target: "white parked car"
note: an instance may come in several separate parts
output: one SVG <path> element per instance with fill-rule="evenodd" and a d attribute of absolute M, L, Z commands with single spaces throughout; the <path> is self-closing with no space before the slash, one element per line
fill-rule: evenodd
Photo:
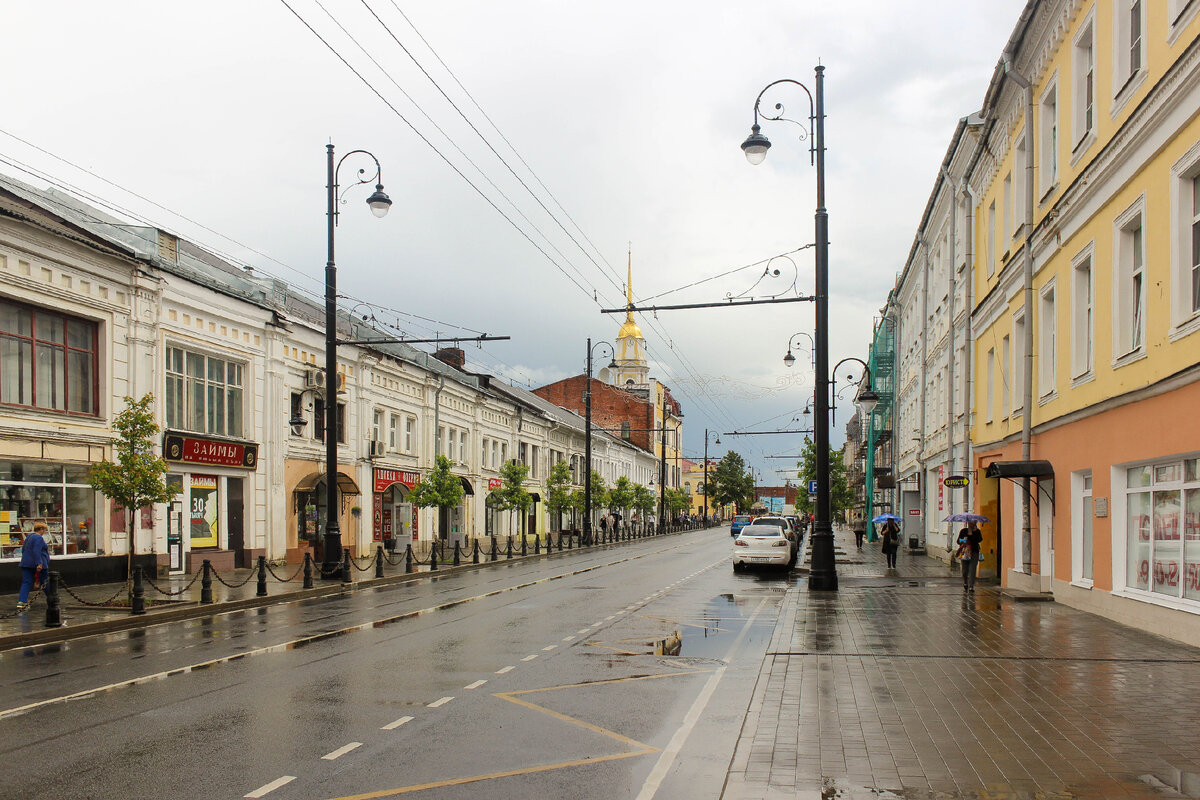
<path fill-rule="evenodd" d="M 775 525 L 783 528 L 792 548 L 790 566 L 794 566 L 798 557 L 802 534 L 789 519 L 783 516 L 761 516 L 755 518 L 748 527 L 763 525 Z"/>
<path fill-rule="evenodd" d="M 747 525 L 733 541 L 733 568 L 735 572 L 743 570 L 746 566 L 777 566 L 786 568 L 794 563 L 794 551 L 784 526 L 768 524 Z"/>

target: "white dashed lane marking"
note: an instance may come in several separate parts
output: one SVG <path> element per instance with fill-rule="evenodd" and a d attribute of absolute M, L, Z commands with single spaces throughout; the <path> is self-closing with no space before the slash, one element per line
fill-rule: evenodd
<path fill-rule="evenodd" d="M 554 649 L 556 649 L 557 645 L 550 645 L 543 648 L 541 649 L 546 652 L 551 651 Z"/>
<path fill-rule="evenodd" d="M 472 690 L 478 688 L 483 685 L 487 683 L 487 680 L 483 679 L 474 682 L 464 687 L 465 690 Z"/>
<path fill-rule="evenodd" d="M 244 798 L 249 798 L 254 799 L 261 798 L 278 788 L 287 784 L 296 779 L 295 776 L 283 776 L 275 780 L 262 786 L 245 795 Z"/>
<path fill-rule="evenodd" d="M 504 674 L 510 671 L 512 671 L 515 667 L 511 665 L 503 668 L 499 670 L 497 670 L 495 674 Z"/>
<path fill-rule="evenodd" d="M 413 716 L 404 716 L 382 727 L 381 730 L 393 730 L 413 720 Z"/>
<path fill-rule="evenodd" d="M 350 742 L 342 747 L 323 756 L 322 755 L 322 760 L 332 761 L 362 746 L 362 742 Z"/>
<path fill-rule="evenodd" d="M 564 642 L 568 642 L 573 641 L 576 637 L 573 635 L 565 637 L 561 640 Z"/>
<path fill-rule="evenodd" d="M 538 657 L 538 654 L 531 654 L 521 659 L 521 661 L 526 662 L 532 661 Z"/>
<path fill-rule="evenodd" d="M 445 696 L 427 705 L 430 708 L 437 708 L 453 700 L 455 698 L 452 696 Z"/>

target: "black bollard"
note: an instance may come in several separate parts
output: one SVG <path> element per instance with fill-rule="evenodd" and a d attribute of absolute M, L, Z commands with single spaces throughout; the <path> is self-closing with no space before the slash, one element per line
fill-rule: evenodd
<path fill-rule="evenodd" d="M 527 536 L 524 534 L 522 534 L 521 547 L 521 556 L 527 556 Z"/>
<path fill-rule="evenodd" d="M 479 543 L 477 538 L 473 543 L 472 550 L 472 564 L 480 564 L 480 548 Z"/>
<path fill-rule="evenodd" d="M 344 548 L 343 555 L 343 560 L 341 570 L 341 581 L 344 583 L 351 583 L 351 577 L 350 552 L 349 548 Z"/>
<path fill-rule="evenodd" d="M 381 545 L 377 547 L 376 559 L 375 578 L 384 578 L 384 551 Z"/>
<path fill-rule="evenodd" d="M 534 545 L 534 555 L 540 555 L 540 537 L 535 536 Z"/>
<path fill-rule="evenodd" d="M 460 545 L 458 541 L 455 541 L 454 545 L 453 558 L 453 566 L 457 567 L 461 565 L 460 552 Z"/>
<path fill-rule="evenodd" d="M 564 532 L 560 531 L 557 541 L 557 549 L 560 553 L 563 549 L 563 533 Z"/>
<path fill-rule="evenodd" d="M 58 590 L 59 572 L 51 571 L 45 584 L 44 592 L 47 603 L 45 622 L 45 628 L 54 628 L 63 626 Z"/>
<path fill-rule="evenodd" d="M 512 539 L 511 535 L 506 538 L 506 558 L 510 560 L 513 556 L 513 546 Z"/>
<path fill-rule="evenodd" d="M 146 613 L 145 605 L 142 568 L 139 564 L 134 567 L 133 592 L 131 600 L 131 614 L 136 615 L 141 615 Z"/>
<path fill-rule="evenodd" d="M 569 550 L 573 549 L 574 535 L 572 534 L 568 534 L 567 541 L 567 549 Z"/>
<path fill-rule="evenodd" d="M 201 604 L 211 604 L 214 602 L 212 588 L 211 563 L 209 559 L 204 559 L 202 567 L 201 590 Z"/>
<path fill-rule="evenodd" d="M 303 588 L 308 589 L 313 588 L 313 564 L 310 552 L 305 551 L 303 570 Z"/>
<path fill-rule="evenodd" d="M 267 591 L 266 562 L 265 556 L 259 555 L 257 564 L 258 572 L 257 588 L 256 597 L 266 597 L 268 593 Z"/>
<path fill-rule="evenodd" d="M 490 561 L 495 562 L 497 559 L 497 543 L 494 534 L 491 538 L 491 542 Z"/>
<path fill-rule="evenodd" d="M 438 544 L 437 540 L 434 540 L 431 547 L 430 558 L 430 571 L 437 571 L 438 567 Z"/>
<path fill-rule="evenodd" d="M 413 555 L 411 546 L 411 542 L 406 544 L 405 561 L 405 573 L 409 574 L 413 572 Z"/>

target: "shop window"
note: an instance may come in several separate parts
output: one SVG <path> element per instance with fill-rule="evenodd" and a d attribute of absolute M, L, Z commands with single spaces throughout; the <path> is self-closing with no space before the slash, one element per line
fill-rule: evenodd
<path fill-rule="evenodd" d="M 46 541 L 52 557 L 102 552 L 98 547 L 95 522 L 96 493 L 86 482 L 87 466 L 67 466 L 39 463 L 0 462 L 0 558 L 19 558 L 21 542 L 37 522 L 47 525 Z"/>
<path fill-rule="evenodd" d="M 1200 600 L 1200 478 L 1197 474 L 1199 459 L 1191 459 L 1152 465 L 1141 465 L 1126 469 L 1127 511 L 1127 587 L 1171 598 Z"/>
<path fill-rule="evenodd" d="M 60 412 L 95 415 L 98 411 L 97 403 L 98 357 L 98 327 L 95 323 L 17 303 L 6 301 L 0 303 L 0 403 Z"/>
<path fill-rule="evenodd" d="M 170 346 L 167 351 L 165 398 L 167 427 L 172 429 L 238 437 L 243 436 L 243 380 L 244 368 L 242 364 Z"/>
<path fill-rule="evenodd" d="M 219 513 L 218 480 L 216 476 L 192 474 L 190 484 L 190 526 L 189 531 L 191 548 L 215 547 L 219 546 Z"/>

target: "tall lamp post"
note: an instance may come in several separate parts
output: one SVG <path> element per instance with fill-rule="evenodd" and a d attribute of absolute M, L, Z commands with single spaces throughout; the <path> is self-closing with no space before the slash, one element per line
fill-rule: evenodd
<path fill-rule="evenodd" d="M 709 467 L 708 450 L 709 430 L 705 428 L 704 465 L 704 489 L 703 518 L 706 528 L 709 521 L 709 509 L 708 505 L 709 487 Z M 719 434 L 715 440 L 715 444 L 720 445 Z"/>
<path fill-rule="evenodd" d="M 592 482 L 592 457 L 591 453 L 592 431 L 591 417 L 592 401 L 592 379 L 593 349 L 592 340 L 587 338 L 586 381 L 584 394 L 585 404 L 585 466 L 584 497 L 585 505 L 583 539 L 585 543 L 590 544 L 592 540 L 591 494 Z M 595 343 L 595 347 L 606 346 L 611 354 L 609 369 L 616 369 L 615 350 L 612 344 L 605 341 Z"/>
<path fill-rule="evenodd" d="M 751 134 L 741 146 L 750 164 L 762 164 L 771 145 L 767 137 L 760 133 L 759 119 L 761 99 L 767 90 L 781 83 L 793 84 L 802 88 L 810 101 L 809 127 L 806 133 L 811 134 L 810 155 L 816 166 L 815 255 L 815 341 L 816 403 L 814 425 L 816 450 L 817 488 L 816 514 L 811 541 L 811 568 L 809 586 L 812 591 L 836 591 L 838 587 L 831 519 L 829 440 L 828 351 L 828 216 L 825 204 L 825 164 L 823 65 L 815 66 L 815 96 L 803 83 L 790 79 L 781 79 L 768 84 L 759 94 L 754 105 L 754 120 Z M 776 116 L 762 115 L 765 120 L 784 120 L 782 104 L 776 104 Z"/>
<path fill-rule="evenodd" d="M 327 144 L 327 262 L 325 272 L 325 407 L 326 481 L 326 526 L 321 574 L 323 579 L 339 579 L 342 552 L 338 507 L 337 468 L 338 464 L 337 407 L 337 347 L 336 274 L 334 236 L 337 223 L 338 184 L 337 175 L 343 162 L 352 155 L 362 154 L 370 157 L 375 165 L 375 173 L 366 178 L 367 169 L 359 169 L 356 182 L 347 187 L 347 191 L 357 185 L 375 183 L 375 190 L 366 201 L 375 216 L 381 218 L 386 215 L 392 202 L 383 190 L 379 160 L 366 150 L 352 150 L 335 163 L 334 144 Z"/>

